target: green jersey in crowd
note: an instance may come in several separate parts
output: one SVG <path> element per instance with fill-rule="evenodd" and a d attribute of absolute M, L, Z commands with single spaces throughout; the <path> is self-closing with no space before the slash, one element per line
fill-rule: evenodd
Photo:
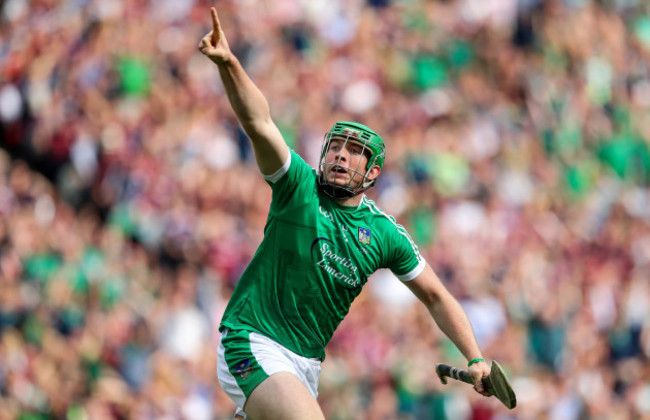
<path fill-rule="evenodd" d="M 372 273 L 381 268 L 389 268 L 402 282 L 418 277 L 426 265 L 406 230 L 364 195 L 359 207 L 345 207 L 318 190 L 318 174 L 292 150 L 284 166 L 274 174 L 265 177 L 272 188 L 272 201 L 262 243 L 237 285 L 224 314 L 220 328 L 241 329 L 257 332 L 270 338 L 303 357 L 325 359 L 324 348 Z"/>

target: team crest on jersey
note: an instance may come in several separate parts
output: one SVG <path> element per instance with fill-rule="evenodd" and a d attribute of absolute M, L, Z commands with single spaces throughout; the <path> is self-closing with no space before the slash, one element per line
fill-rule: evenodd
<path fill-rule="evenodd" d="M 358 228 L 358 241 L 363 244 L 369 245 L 371 242 L 371 231 L 368 229 L 362 228 Z"/>

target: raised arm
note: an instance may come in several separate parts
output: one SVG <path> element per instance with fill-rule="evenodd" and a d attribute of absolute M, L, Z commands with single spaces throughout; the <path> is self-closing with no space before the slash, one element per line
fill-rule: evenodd
<path fill-rule="evenodd" d="M 467 359 L 483 358 L 467 315 L 459 303 L 444 286 L 428 264 L 421 274 L 413 280 L 405 282 L 406 286 L 423 302 L 439 327 L 453 342 Z M 480 378 L 490 375 L 490 366 L 484 361 L 472 365 L 468 369 L 474 380 L 474 387 L 477 392 L 486 395 Z"/>
<path fill-rule="evenodd" d="M 284 163 L 288 157 L 289 150 L 278 128 L 272 120 L 268 103 L 265 97 L 249 77 L 238 60 L 231 51 L 219 21 L 216 9 L 212 6 L 211 11 L 213 29 L 203 37 L 199 45 L 199 50 L 217 65 L 230 103 L 239 121 L 252 143 L 258 166 L 263 175 L 270 175 L 276 172 Z"/>

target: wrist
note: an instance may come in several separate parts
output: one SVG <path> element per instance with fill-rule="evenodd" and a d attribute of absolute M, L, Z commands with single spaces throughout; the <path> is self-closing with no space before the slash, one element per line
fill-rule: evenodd
<path fill-rule="evenodd" d="M 236 61 L 236 57 L 235 56 L 232 52 L 228 52 L 228 53 L 222 56 L 216 56 L 210 57 L 214 63 L 218 65 L 219 66 L 226 66 L 232 64 Z"/>
<path fill-rule="evenodd" d="M 474 364 L 482 362 L 485 362 L 485 359 L 482 357 L 477 357 L 468 361 L 468 367 L 472 366 Z"/>

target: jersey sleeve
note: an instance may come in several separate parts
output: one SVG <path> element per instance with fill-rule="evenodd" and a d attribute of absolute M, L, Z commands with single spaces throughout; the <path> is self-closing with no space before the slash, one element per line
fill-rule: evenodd
<path fill-rule="evenodd" d="M 396 224 L 392 230 L 390 237 L 391 248 L 388 255 L 387 267 L 402 281 L 409 281 L 414 279 L 424 270 L 426 263 L 420 254 L 417 246 L 408 233 L 401 225 Z"/>
<path fill-rule="evenodd" d="M 309 166 L 294 150 L 290 150 L 290 154 L 282 167 L 272 174 L 263 176 L 270 185 L 273 193 L 272 208 L 284 207 L 297 199 L 309 197 L 316 187 L 315 181 L 316 181 L 314 169 Z"/>

